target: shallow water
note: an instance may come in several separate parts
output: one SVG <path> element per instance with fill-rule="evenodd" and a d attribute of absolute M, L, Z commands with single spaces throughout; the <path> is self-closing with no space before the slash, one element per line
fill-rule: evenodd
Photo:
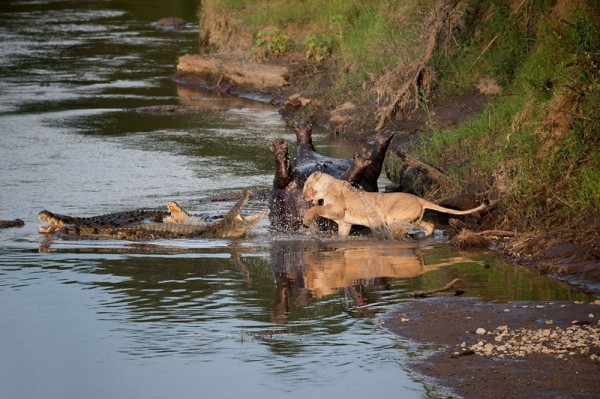
<path fill-rule="evenodd" d="M 202 198 L 254 186 L 268 189 L 273 177 L 273 162 L 267 146 L 277 133 L 293 140 L 274 108 L 255 102 L 226 98 L 177 86 L 168 78 L 174 71 L 178 55 L 197 51 L 196 1 L 6 1 L 0 8 L 0 219 L 23 218 L 24 228 L 0 230 L 0 398 L 215 397 L 305 397 L 309 395 L 349 397 L 413 397 L 436 396 L 420 378 L 405 371 L 402 365 L 410 355 L 406 342 L 380 328 L 379 316 L 405 300 L 413 290 L 438 287 L 459 276 L 466 294 L 492 300 L 533 299 L 586 299 L 562 284 L 483 254 L 457 254 L 441 238 L 417 244 L 378 241 L 358 237 L 347 240 L 272 232 L 266 220 L 245 240 L 68 241 L 37 235 L 37 214 L 41 209 L 86 216 L 142 207 L 157 208 L 174 199 L 190 211 L 225 211 L 232 202 L 202 202 Z M 159 104 L 217 104 L 231 110 L 204 114 L 168 116 L 133 113 L 131 108 Z M 189 21 L 181 31 L 162 31 L 155 28 L 157 19 L 175 15 Z M 353 145 L 331 147 L 324 132 L 315 136 L 318 148 L 325 152 L 347 152 Z M 260 211 L 267 205 L 257 198 L 247 208 Z"/>

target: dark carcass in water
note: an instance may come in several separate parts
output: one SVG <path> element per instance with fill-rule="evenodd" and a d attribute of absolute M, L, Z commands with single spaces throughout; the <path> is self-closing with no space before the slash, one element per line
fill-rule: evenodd
<path fill-rule="evenodd" d="M 313 173 L 317 171 L 329 174 L 337 178 L 346 180 L 370 192 L 378 192 L 377 181 L 381 173 L 387 149 L 393 137 L 392 133 L 388 131 L 378 133 L 372 145 L 371 151 L 365 151 L 355 154 L 353 159 L 340 159 L 321 155 L 317 153 L 312 142 L 312 128 L 310 124 L 301 123 L 295 126 L 297 141 L 295 166 L 291 166 L 289 157 L 288 142 L 280 137 L 274 138 L 270 147 L 275 159 L 275 174 L 272 193 L 269 206 L 270 210 L 269 218 L 273 227 L 284 230 L 296 230 L 302 226 L 303 215 L 308 208 L 308 203 L 302 199 L 302 192 L 305 181 Z"/>

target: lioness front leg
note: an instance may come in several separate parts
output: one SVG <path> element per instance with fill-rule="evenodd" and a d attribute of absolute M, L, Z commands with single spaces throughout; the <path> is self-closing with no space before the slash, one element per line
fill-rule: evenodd
<path fill-rule="evenodd" d="M 337 221 L 338 227 L 338 235 L 341 236 L 349 236 L 352 225 L 352 224 L 339 221 L 338 223 Z"/>
<path fill-rule="evenodd" d="M 308 227 L 312 230 L 318 230 L 318 226 L 316 222 L 316 218 L 319 216 L 317 207 L 313 207 L 306 211 L 303 217 L 303 224 Z"/>
<path fill-rule="evenodd" d="M 339 213 L 330 205 L 320 205 L 310 208 L 304 215 L 303 220 L 303 224 L 312 229 L 317 231 L 318 227 L 316 221 L 317 217 L 321 217 L 333 220 L 339 224 L 338 221 L 342 219 L 343 215 L 339 215 Z"/>

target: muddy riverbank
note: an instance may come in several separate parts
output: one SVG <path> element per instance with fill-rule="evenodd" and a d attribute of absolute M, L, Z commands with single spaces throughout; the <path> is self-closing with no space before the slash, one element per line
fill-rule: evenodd
<path fill-rule="evenodd" d="M 597 378 L 600 370 L 600 322 L 600 303 L 590 304 L 571 302 L 520 302 L 496 303 L 467 299 L 443 297 L 409 302 L 398 307 L 385 318 L 385 327 L 397 334 L 410 340 L 416 346 L 430 348 L 429 355 L 415 357 L 405 366 L 431 379 L 431 383 L 450 388 L 450 396 L 459 395 L 465 398 L 544 398 L 557 397 L 580 398 L 595 398 L 600 390 L 600 383 Z M 509 332 L 521 332 L 517 344 L 509 339 Z M 544 335 L 543 342 L 535 342 L 535 334 Z M 560 336 L 582 337 L 560 341 Z M 502 352 L 497 349 L 508 346 L 513 349 Z"/>
<path fill-rule="evenodd" d="M 0 334 L 0 398 L 196 397 L 199 392 L 208 397 L 305 398 L 311 396 L 343 397 L 424 398 L 430 385 L 401 367 L 411 355 L 400 337 L 381 327 L 381 317 L 406 301 L 411 291 L 435 288 L 457 277 L 470 296 L 490 300 L 590 300 L 564 284 L 508 262 L 502 262 L 483 251 L 459 252 L 442 239 L 401 243 L 354 236 L 347 240 L 309 235 L 287 235 L 272 231 L 266 219 L 245 240 L 189 239 L 138 241 L 98 240 L 65 240 L 38 234 L 38 213 L 42 208 L 83 217 L 136 208 L 162 208 L 172 199 L 193 213 L 220 214 L 233 205 L 221 196 L 252 186 L 269 190 L 273 180 L 273 158 L 267 149 L 274 136 L 295 140 L 271 105 L 176 86 L 170 79 L 177 56 L 197 51 L 197 25 L 190 21 L 177 31 L 160 29 L 157 21 L 170 15 L 194 22 L 198 3 L 180 0 L 167 3 L 156 0 L 125 0 L 117 2 L 35 1 L 8 0 L 0 5 L 0 33 L 3 38 L 0 87 L 1 166 L 0 219 L 23 218 L 24 227 L 0 230 L 0 311 L 4 322 Z M 353 143 L 334 139 L 322 130 L 315 132 L 315 146 L 325 154 L 345 158 L 355 150 Z M 265 198 L 251 200 L 248 211 L 259 211 L 265 208 Z M 236 377 L 224 384 L 223 376 Z M 204 201 L 219 196 L 220 202 Z"/>

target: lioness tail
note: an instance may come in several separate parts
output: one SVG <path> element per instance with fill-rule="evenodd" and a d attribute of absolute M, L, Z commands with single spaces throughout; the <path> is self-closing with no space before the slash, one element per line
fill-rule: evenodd
<path fill-rule="evenodd" d="M 485 210 L 488 207 L 489 203 L 486 199 L 478 207 L 467 210 L 461 211 L 443 207 L 428 201 L 423 200 L 423 206 L 425 209 L 429 209 L 448 214 L 457 215 L 466 215 Z"/>

